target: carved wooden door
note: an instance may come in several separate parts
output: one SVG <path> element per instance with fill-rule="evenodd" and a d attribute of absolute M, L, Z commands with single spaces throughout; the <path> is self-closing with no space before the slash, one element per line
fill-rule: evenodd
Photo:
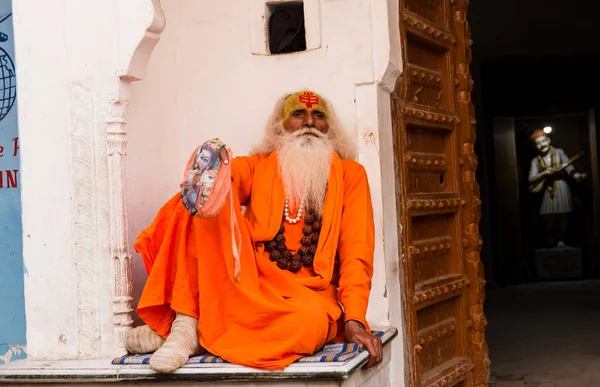
<path fill-rule="evenodd" d="M 400 29 L 404 63 L 404 71 L 397 84 L 392 98 L 395 144 L 398 210 L 402 225 L 401 233 L 404 303 L 411 386 L 486 386 L 489 376 L 488 352 L 484 337 L 486 322 L 483 312 L 484 290 L 483 268 L 479 256 L 482 244 L 478 229 L 481 202 L 475 175 L 477 160 L 474 153 L 475 127 L 474 111 L 470 98 L 473 83 L 469 73 L 471 39 L 466 17 L 469 0 L 400 0 Z"/>

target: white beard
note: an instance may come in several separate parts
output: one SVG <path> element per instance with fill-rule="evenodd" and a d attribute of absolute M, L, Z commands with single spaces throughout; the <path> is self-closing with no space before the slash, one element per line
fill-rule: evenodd
<path fill-rule="evenodd" d="M 321 215 L 326 192 L 333 150 L 333 146 L 326 135 L 313 128 L 304 128 L 291 134 L 286 132 L 280 139 L 277 145 L 279 170 L 286 194 L 289 198 L 291 206 L 295 207 L 302 196 L 306 197 L 306 206 L 320 216 Z"/>

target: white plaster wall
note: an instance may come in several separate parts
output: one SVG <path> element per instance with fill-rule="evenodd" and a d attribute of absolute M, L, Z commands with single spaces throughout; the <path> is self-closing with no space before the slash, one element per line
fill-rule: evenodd
<path fill-rule="evenodd" d="M 142 230 L 149 225 L 162 204 L 178 191 L 184 165 L 195 146 L 212 137 L 219 137 L 232 147 L 234 154 L 244 155 L 262 139 L 265 122 L 275 102 L 282 94 L 302 88 L 312 88 L 331 100 L 340 119 L 359 144 L 359 160 L 366 168 L 369 175 L 375 210 L 377 240 L 374 277 L 368 319 L 375 326 L 392 324 L 402 330 L 394 172 L 389 93 L 393 88 L 401 66 L 400 57 L 397 2 L 374 0 L 319 1 L 321 20 L 307 20 L 307 30 L 321 22 L 321 47 L 305 52 L 273 56 L 251 54 L 262 37 L 249 36 L 249 31 L 255 29 L 248 17 L 265 4 L 259 0 L 231 0 L 216 2 L 185 0 L 162 0 L 167 26 L 151 58 L 145 79 L 132 86 L 128 125 L 128 154 L 126 161 L 130 239 L 132 243 Z M 394 386 L 404 383 L 404 361 L 402 337 L 394 341 L 391 371 Z M 134 252 L 134 292 L 137 302 L 146 277 L 141 257 Z"/>
<path fill-rule="evenodd" d="M 32 297 L 36 299 L 35 311 L 27 310 L 25 315 L 29 319 L 31 313 L 43 313 L 54 306 L 74 304 L 74 278 L 58 278 L 43 264 L 38 266 L 36 262 L 47 262 L 54 267 L 55 272 L 71 273 L 73 263 L 69 254 L 54 255 L 55 251 L 70 252 L 70 240 L 73 236 L 71 225 L 70 213 L 64 210 L 70 208 L 70 178 L 67 166 L 69 162 L 68 117 L 66 110 L 68 91 L 63 85 L 67 83 L 65 46 L 53 44 L 56 39 L 64 39 L 64 14 L 54 15 L 53 22 L 61 27 L 54 36 L 33 31 L 31 25 L 27 26 L 24 19 L 31 16 L 31 23 L 43 27 L 48 25 L 46 13 L 53 13 L 53 6 L 49 4 L 39 4 L 38 12 L 31 15 L 27 12 L 25 2 L 15 2 L 13 6 L 14 27 L 16 39 L 16 56 L 19 67 L 17 71 L 19 86 L 18 90 L 22 172 L 23 229 L 24 236 L 23 251 L 26 271 L 25 282 L 26 304 Z M 73 341 L 66 345 L 57 345 L 61 334 L 74 337 L 75 327 L 73 315 L 48 315 L 46 333 L 41 326 L 42 321 L 28 321 L 27 334 L 30 355 L 35 356 L 35 343 L 40 341 L 53 348 L 57 354 L 67 354 L 75 351 Z M 34 71 L 33 59 L 29 59 L 24 47 L 49 57 L 54 54 L 55 60 L 49 63 L 45 71 Z M 38 176 L 39 181 L 28 183 L 28 178 L 34 169 L 43 166 L 47 172 L 54 171 L 44 176 Z M 44 193 L 43 198 L 36 198 L 36 191 L 31 189 L 34 185 L 52 188 Z M 53 291 L 39 292 L 33 287 L 32 283 L 45 283 Z M 53 98 L 63 101 L 59 109 L 43 102 Z M 40 158 L 34 158 L 34 152 L 27 152 L 37 147 Z M 27 117 L 26 113 L 34 110 L 38 113 Z M 27 79 L 20 75 L 29 70 Z M 41 85 L 48 87 L 41 91 Z M 39 131 L 34 128 L 45 128 Z M 49 222 L 41 219 L 51 219 Z"/>

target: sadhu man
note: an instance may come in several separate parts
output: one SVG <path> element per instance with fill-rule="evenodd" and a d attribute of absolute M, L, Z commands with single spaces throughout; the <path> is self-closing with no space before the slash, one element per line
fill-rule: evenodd
<path fill-rule="evenodd" d="M 150 359 L 151 367 L 160 372 L 171 372 L 184 365 L 190 356 L 208 351 L 232 363 L 269 370 L 281 369 L 303 356 L 310 355 L 333 340 L 360 343 L 370 354 L 369 367 L 382 361 L 382 345 L 380 339 L 371 334 L 365 318 L 373 273 L 374 227 L 372 207 L 367 176 L 363 167 L 354 160 L 355 148 L 343 132 L 328 101 L 312 91 L 304 90 L 284 97 L 278 101 L 268 124 L 262 145 L 251 156 L 233 158 L 224 145 L 218 148 L 223 167 L 230 166 L 231 177 L 221 182 L 218 175 L 211 195 L 223 195 L 221 185 L 230 187 L 223 206 L 214 214 L 199 217 L 193 203 L 184 203 L 185 195 L 176 195 L 160 210 L 152 225 L 138 237 L 134 248 L 143 256 L 149 276 L 136 312 L 148 324 L 133 329 L 127 336 L 127 349 L 133 353 L 155 352 Z"/>

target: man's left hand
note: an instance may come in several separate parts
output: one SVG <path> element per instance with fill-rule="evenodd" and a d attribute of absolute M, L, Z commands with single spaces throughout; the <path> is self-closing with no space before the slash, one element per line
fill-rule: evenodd
<path fill-rule="evenodd" d="M 229 164 L 230 161 L 227 149 L 225 146 L 222 146 L 219 150 L 220 155 L 221 159 L 225 165 Z"/>
<path fill-rule="evenodd" d="M 374 366 L 382 361 L 383 352 L 381 339 L 366 331 L 364 326 L 359 322 L 354 320 L 350 320 L 345 323 L 345 338 L 347 342 L 356 343 L 360 344 L 362 347 L 366 349 L 370 357 L 366 367 L 369 368 Z"/>

